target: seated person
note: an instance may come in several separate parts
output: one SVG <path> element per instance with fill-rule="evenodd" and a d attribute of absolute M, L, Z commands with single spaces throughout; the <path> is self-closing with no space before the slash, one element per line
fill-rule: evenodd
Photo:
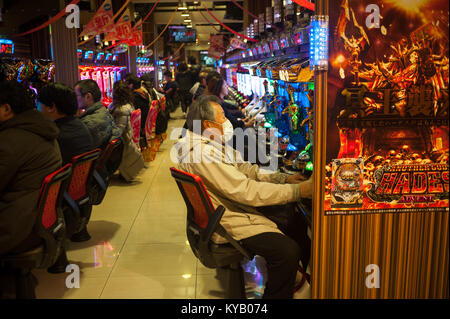
<path fill-rule="evenodd" d="M 90 79 L 77 82 L 74 88 L 77 99 L 78 107 L 82 113 L 79 116 L 80 120 L 87 126 L 93 139 L 93 147 L 98 148 L 105 149 L 111 141 L 115 140 L 121 136 L 121 132 L 115 123 L 113 118 L 107 109 L 103 105 L 101 101 L 101 92 L 96 82 Z"/>
<path fill-rule="evenodd" d="M 138 176 L 140 172 L 145 166 L 143 157 L 133 140 L 133 134 L 130 120 L 131 116 L 135 109 L 132 105 L 133 101 L 133 97 L 131 89 L 123 81 L 115 81 L 113 88 L 113 101 L 109 108 L 112 115 L 117 125 L 121 131 L 124 144 L 124 150 L 121 163 L 119 167 L 120 175 L 126 182 L 131 182 Z"/>
<path fill-rule="evenodd" d="M 76 96 L 73 89 L 61 83 L 53 83 L 44 87 L 39 91 L 38 98 L 38 109 L 52 120 L 53 120 L 60 130 L 60 133 L 57 140 L 61 151 L 61 155 L 63 160 L 63 165 L 71 162 L 72 158 L 90 151 L 94 149 L 92 136 L 87 127 L 80 119 L 74 116 L 78 109 Z"/>
<path fill-rule="evenodd" d="M 207 78 L 209 73 L 205 71 L 201 71 L 199 75 L 199 82 L 198 82 L 191 88 L 190 93 L 191 93 L 193 97 L 193 101 L 194 101 L 203 94 L 206 89 L 207 85 Z"/>
<path fill-rule="evenodd" d="M 19 253 L 27 251 L 42 244 L 39 236 L 33 232 L 33 227 L 36 221 L 36 212 L 40 190 L 45 177 L 61 168 L 61 154 L 56 140 L 60 132 L 55 123 L 35 109 L 33 100 L 24 87 L 14 81 L 0 82 L 0 218 L 0 254 Z"/>
<path fill-rule="evenodd" d="M 225 144 L 223 140 L 223 125 L 227 120 L 217 98 L 213 96 L 203 96 L 191 105 L 187 118 L 188 133 L 175 145 L 179 170 L 200 176 L 211 197 L 214 207 L 221 205 L 227 208 L 220 223 L 234 239 L 238 241 L 251 253 L 262 256 L 267 260 L 268 280 L 263 298 L 292 298 L 300 258 L 304 267 L 309 257 L 307 227 L 300 214 L 293 210 L 293 204 L 303 198 L 312 198 L 313 180 L 306 181 L 301 175 L 288 175 L 280 173 L 266 174 L 261 171 L 258 166 L 243 161 L 239 153 Z M 219 244 L 227 241 L 220 236 L 214 233 L 212 240 Z M 202 132 L 192 132 L 201 125 Z M 196 154 L 200 154 L 201 158 L 195 158 Z"/>
<path fill-rule="evenodd" d="M 150 108 L 151 104 L 151 100 L 150 96 L 148 92 L 142 84 L 142 80 L 133 74 L 129 74 L 125 76 L 125 81 L 133 93 L 133 105 L 135 109 L 141 109 L 141 128 L 140 132 L 141 136 L 140 145 L 143 148 L 147 146 L 146 130 L 145 129 L 147 118 Z"/>
<path fill-rule="evenodd" d="M 229 103 L 224 100 L 228 93 L 228 86 L 226 82 L 220 74 L 215 72 L 209 74 L 207 78 L 207 87 L 203 95 L 214 95 L 220 99 L 220 104 L 225 112 L 225 116 L 232 124 L 234 129 L 239 128 L 245 129 L 253 126 L 254 120 L 250 119 L 246 119 L 242 111 L 235 106 Z"/>

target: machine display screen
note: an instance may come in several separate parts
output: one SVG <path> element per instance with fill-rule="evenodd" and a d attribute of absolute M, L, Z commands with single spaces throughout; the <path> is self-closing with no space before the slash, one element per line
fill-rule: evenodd
<path fill-rule="evenodd" d="M 0 39 L 0 54 L 13 54 L 14 52 L 14 44 L 12 40 L 6 39 Z"/>
<path fill-rule="evenodd" d="M 103 61 L 105 57 L 105 54 L 103 52 L 99 52 L 96 57 L 96 61 L 99 62 Z"/>
<path fill-rule="evenodd" d="M 195 29 L 183 27 L 184 26 L 171 26 L 173 27 L 169 27 L 169 41 L 173 43 L 192 43 L 196 42 L 197 37 L 197 33 Z"/>
<path fill-rule="evenodd" d="M 94 55 L 93 51 L 86 51 L 84 55 L 84 60 L 88 61 L 92 61 L 94 57 Z"/>

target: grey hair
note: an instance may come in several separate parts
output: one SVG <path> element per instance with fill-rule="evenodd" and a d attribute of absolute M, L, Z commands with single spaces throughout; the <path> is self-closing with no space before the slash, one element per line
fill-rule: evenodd
<path fill-rule="evenodd" d="M 189 108 L 186 123 L 187 127 L 190 131 L 194 131 L 194 121 L 201 121 L 202 125 L 202 132 L 203 130 L 203 120 L 215 121 L 216 117 L 215 111 L 213 107 L 212 107 L 210 103 L 213 102 L 220 104 L 221 102 L 219 98 L 213 95 L 203 95 L 196 100 Z"/>

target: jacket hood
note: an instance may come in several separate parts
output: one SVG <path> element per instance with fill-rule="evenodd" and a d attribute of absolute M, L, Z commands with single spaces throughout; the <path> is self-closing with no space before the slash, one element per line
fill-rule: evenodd
<path fill-rule="evenodd" d="M 59 130 L 55 123 L 50 119 L 37 110 L 30 110 L 23 112 L 16 115 L 11 119 L 7 121 L 0 125 L 0 131 L 13 128 L 25 130 L 40 136 L 48 140 L 53 140 L 57 138 L 59 134 Z"/>

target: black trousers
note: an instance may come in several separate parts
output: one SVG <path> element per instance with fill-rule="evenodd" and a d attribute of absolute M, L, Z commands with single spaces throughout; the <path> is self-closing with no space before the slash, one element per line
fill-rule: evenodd
<path fill-rule="evenodd" d="M 192 95 L 190 92 L 180 91 L 179 93 L 180 95 L 182 111 L 186 113 L 188 108 L 192 103 Z"/>
<path fill-rule="evenodd" d="M 268 280 L 267 281 L 263 298 L 266 299 L 290 299 L 292 298 L 299 261 L 302 261 L 302 265 L 306 268 L 310 257 L 311 242 L 307 235 L 307 224 L 305 220 L 295 208 L 293 204 L 288 205 L 265 207 L 258 209 L 258 210 L 276 223 L 281 231 L 286 235 L 270 232 L 264 233 L 241 240 L 242 245 L 251 253 L 262 256 L 266 260 Z"/>

